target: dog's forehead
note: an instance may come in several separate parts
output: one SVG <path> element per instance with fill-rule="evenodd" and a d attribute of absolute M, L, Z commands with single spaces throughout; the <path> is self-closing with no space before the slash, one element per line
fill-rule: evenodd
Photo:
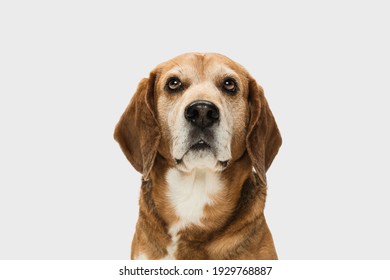
<path fill-rule="evenodd" d="M 246 70 L 242 66 L 230 59 L 222 55 L 214 53 L 187 53 L 162 63 L 156 67 L 162 78 L 173 75 L 182 76 L 186 76 L 200 80 L 220 75 L 246 75 Z"/>

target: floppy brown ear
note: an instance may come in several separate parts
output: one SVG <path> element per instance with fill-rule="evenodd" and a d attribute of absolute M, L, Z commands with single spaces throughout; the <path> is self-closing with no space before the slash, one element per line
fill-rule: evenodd
<path fill-rule="evenodd" d="M 247 150 L 254 167 L 263 184 L 266 185 L 266 173 L 277 153 L 282 143 L 282 139 L 273 115 L 265 98 L 263 90 L 254 79 L 250 79 L 249 84 L 249 92 L 250 120 L 248 128 L 248 132 L 246 140 Z"/>
<path fill-rule="evenodd" d="M 154 92 L 155 74 L 151 73 L 149 79 L 144 79 L 139 83 L 138 87 L 129 104 L 124 112 L 115 128 L 114 137 L 119 144 L 126 157 L 137 171 L 143 174 L 143 179 L 148 180 L 150 172 L 154 163 L 161 134 L 154 108 Z"/>

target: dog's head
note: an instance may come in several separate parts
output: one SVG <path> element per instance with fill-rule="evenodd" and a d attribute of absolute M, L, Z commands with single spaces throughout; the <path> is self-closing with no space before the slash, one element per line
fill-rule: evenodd
<path fill-rule="evenodd" d="M 159 65 L 152 71 L 149 78 L 141 81 L 135 94 L 116 127 L 114 135 L 126 156 L 136 170 L 143 174 L 144 179 L 147 179 L 155 161 L 157 153 L 163 157 L 169 166 L 175 167 L 184 172 L 190 172 L 196 168 L 208 168 L 218 172 L 223 170 L 247 153 L 261 179 L 265 184 L 265 173 L 276 155 L 281 144 L 281 138 L 276 123 L 267 103 L 262 89 L 242 66 L 219 54 L 206 54 L 188 53 L 180 56 Z"/>

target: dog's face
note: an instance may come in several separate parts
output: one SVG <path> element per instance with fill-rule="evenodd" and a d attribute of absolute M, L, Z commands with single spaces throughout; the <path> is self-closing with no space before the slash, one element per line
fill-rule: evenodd
<path fill-rule="evenodd" d="M 188 172 L 196 168 L 207 168 L 217 171 L 223 170 L 228 164 L 241 156 L 245 151 L 245 139 L 249 116 L 248 91 L 248 80 L 242 67 L 223 56 L 215 54 L 186 54 L 162 64 L 156 68 L 157 75 L 154 89 L 157 108 L 157 117 L 162 133 L 162 138 L 159 153 L 170 153 L 163 156 L 174 159 L 177 168 Z"/>
<path fill-rule="evenodd" d="M 141 81 L 136 92 L 117 125 L 114 136 L 131 164 L 147 179 L 154 165 L 157 154 L 166 160 L 167 165 L 188 173 L 197 168 L 207 168 L 217 172 L 224 170 L 247 153 L 261 180 L 265 185 L 265 172 L 271 164 L 281 144 L 281 138 L 276 123 L 265 98 L 262 89 L 241 65 L 219 54 L 207 54 L 189 53 L 177 57 L 159 65 L 152 71 L 149 78 Z"/>

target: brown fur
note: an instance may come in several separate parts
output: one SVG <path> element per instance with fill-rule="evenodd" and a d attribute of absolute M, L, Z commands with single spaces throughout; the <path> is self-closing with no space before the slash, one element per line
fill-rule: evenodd
<path fill-rule="evenodd" d="M 185 54 L 158 66 L 152 71 L 149 78 L 141 81 L 135 94 L 116 127 L 114 136 L 119 143 L 124 153 L 136 170 L 143 174 L 140 198 L 140 211 L 132 246 L 131 259 L 142 253 L 153 259 L 163 259 L 167 254 L 167 248 L 172 240 L 167 228 L 178 220 L 167 196 L 167 183 L 165 177 L 167 170 L 175 167 L 175 161 L 171 155 L 170 149 L 171 141 L 166 117 L 169 111 L 193 100 L 208 98 L 220 106 L 232 111 L 234 115 L 234 133 L 231 144 L 232 159 L 227 168 L 220 173 L 224 187 L 221 193 L 213 198 L 213 204 L 204 206 L 203 226 L 191 225 L 180 231 L 176 259 L 277 259 L 272 237 L 265 220 L 264 211 L 266 192 L 266 173 L 278 151 L 281 144 L 281 137 L 275 121 L 264 96 L 263 90 L 242 66 L 221 55 L 213 54 Z M 229 96 L 217 93 L 212 94 L 212 89 L 200 90 L 181 97 L 164 93 L 165 74 L 176 65 L 180 65 L 183 71 L 194 71 L 193 80 L 185 82 L 200 83 L 210 76 L 219 78 L 219 67 L 227 66 L 234 71 L 235 77 L 242 86 L 242 93 L 238 96 Z"/>

